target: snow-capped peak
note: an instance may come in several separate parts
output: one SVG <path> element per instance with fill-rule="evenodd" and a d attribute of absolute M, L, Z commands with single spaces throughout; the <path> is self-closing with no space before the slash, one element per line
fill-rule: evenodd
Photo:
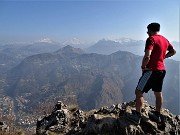
<path fill-rule="evenodd" d="M 121 43 L 129 42 L 136 41 L 130 38 L 124 38 L 126 37 L 122 38 L 114 39 L 113 41 Z"/>
<path fill-rule="evenodd" d="M 46 43 L 53 43 L 53 41 L 49 38 L 45 38 L 41 39 L 37 42 L 40 42 L 43 43 L 41 42 Z"/>
<path fill-rule="evenodd" d="M 63 42 L 63 45 L 79 45 L 84 43 L 79 39 L 77 38 L 72 38 L 74 39 L 67 40 Z"/>

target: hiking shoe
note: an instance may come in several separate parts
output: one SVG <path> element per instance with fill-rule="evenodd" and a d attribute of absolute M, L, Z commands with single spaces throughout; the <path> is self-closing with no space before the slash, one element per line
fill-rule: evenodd
<path fill-rule="evenodd" d="M 126 118 L 134 123 L 134 124 L 139 125 L 141 120 L 141 116 L 135 113 L 136 114 L 131 114 L 127 113 L 126 116 Z"/>
<path fill-rule="evenodd" d="M 161 119 L 160 115 L 157 115 L 156 112 L 149 112 L 148 114 L 150 119 L 151 119 L 157 123 L 161 123 Z"/>

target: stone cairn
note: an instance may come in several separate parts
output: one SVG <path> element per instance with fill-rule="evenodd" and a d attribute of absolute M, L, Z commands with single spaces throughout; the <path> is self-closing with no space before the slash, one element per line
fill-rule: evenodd
<path fill-rule="evenodd" d="M 6 133 L 9 131 L 9 126 L 5 124 L 5 122 L 0 121 L 0 132 L 3 133 L 1 132 Z"/>

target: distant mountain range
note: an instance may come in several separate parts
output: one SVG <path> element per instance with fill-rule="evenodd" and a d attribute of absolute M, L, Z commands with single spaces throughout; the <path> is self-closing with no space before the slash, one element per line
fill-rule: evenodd
<path fill-rule="evenodd" d="M 70 46 L 67 46 L 51 53 L 43 53 L 27 57 L 19 64 L 13 68 L 8 74 L 6 80 L 6 87 L 5 91 L 7 95 L 11 96 L 14 100 L 15 105 L 20 109 L 27 111 L 28 108 L 32 108 L 36 106 L 38 102 L 45 102 L 50 99 L 58 98 L 65 97 L 63 98 L 73 97 L 75 102 L 79 105 L 80 108 L 87 110 L 100 107 L 101 106 L 115 104 L 121 102 L 125 102 L 131 100 L 135 98 L 134 91 L 135 88 L 141 73 L 140 66 L 141 61 L 142 57 L 133 54 L 128 52 L 120 51 L 107 55 L 98 54 L 92 53 L 84 53 L 84 51 L 80 49 L 74 48 Z M 178 62 L 171 60 L 167 60 L 167 65 L 168 71 L 164 87 L 165 100 L 165 104 L 167 108 L 174 109 L 171 111 L 178 114 L 178 106 L 172 108 L 172 103 L 178 105 L 178 95 L 179 87 L 178 83 L 179 81 Z M 153 97 L 146 97 L 151 99 Z"/>
<path fill-rule="evenodd" d="M 98 42 L 91 46 L 86 49 L 86 52 L 91 53 L 95 53 L 108 55 L 115 52 L 120 50 L 121 51 L 125 51 L 130 52 L 137 55 L 142 56 L 144 55 L 145 41 L 141 40 L 136 40 L 125 38 L 117 40 L 107 40 L 103 39 L 98 41 Z M 180 51 L 179 53 L 180 47 L 180 43 L 178 42 L 173 42 L 171 43 L 177 51 L 177 53 L 172 59 L 179 61 L 180 61 Z"/>
<path fill-rule="evenodd" d="M 128 39 L 124 40 L 115 40 L 117 41 L 110 40 L 106 40 L 104 39 L 97 42 L 97 43 L 92 46 L 88 47 L 86 51 L 89 53 L 95 53 L 108 55 L 115 52 L 120 50 L 123 51 L 127 51 L 135 54 L 142 55 L 143 55 L 145 42 L 141 40 L 130 40 L 132 39 L 126 40 Z"/>
<path fill-rule="evenodd" d="M 84 110 L 88 110 L 119 103 L 131 101 L 135 99 L 134 91 L 141 73 L 140 65 L 142 60 L 142 56 L 136 55 L 130 52 L 117 50 L 121 48 L 122 49 L 125 44 L 119 42 L 102 40 L 90 48 L 84 50 L 70 46 L 69 45 L 64 47 L 60 44 L 48 43 L 37 43 L 26 45 L 0 45 L 0 96 L 0 102 L 4 96 L 10 96 L 13 102 L 12 109 L 18 116 L 20 112 L 29 115 L 31 111 L 39 106 L 52 100 L 59 99 L 63 101 L 70 101 L 77 105 Z M 167 75 L 165 79 L 163 90 L 164 98 L 164 107 L 168 109 L 175 114 L 180 114 L 179 109 L 179 62 L 171 59 L 166 60 L 167 71 Z M 130 42 L 126 40 L 126 49 L 135 47 L 132 45 L 143 46 L 143 41 L 131 41 L 135 43 L 130 45 Z M 154 97 L 151 91 L 148 95 L 147 93 L 144 99 L 149 101 L 149 103 L 154 104 Z M 102 50 L 104 51 L 95 53 L 96 49 Z M 0 104 L 8 104 L 3 101 Z M 108 53 L 109 49 L 112 53 Z M 105 45 L 104 50 L 103 45 Z"/>
<path fill-rule="evenodd" d="M 29 56 L 42 53 L 46 53 L 53 52 L 63 47 L 61 46 L 63 45 L 56 43 L 41 42 L 43 41 L 39 42 L 38 42 L 26 44 L 27 43 L 21 44 L 16 43 L 14 44 L 10 44 L 0 45 L 0 69 L 3 69 L 1 70 L 0 71 L 0 75 L 4 74 L 12 68 L 18 64 L 25 58 Z"/>

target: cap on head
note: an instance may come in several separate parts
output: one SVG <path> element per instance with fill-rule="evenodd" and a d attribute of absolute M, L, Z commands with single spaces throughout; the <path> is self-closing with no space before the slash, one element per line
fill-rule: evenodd
<path fill-rule="evenodd" d="M 152 31 L 153 32 L 159 32 L 160 30 L 160 24 L 158 23 L 153 22 L 155 23 L 150 23 L 147 27 L 147 29 Z"/>

